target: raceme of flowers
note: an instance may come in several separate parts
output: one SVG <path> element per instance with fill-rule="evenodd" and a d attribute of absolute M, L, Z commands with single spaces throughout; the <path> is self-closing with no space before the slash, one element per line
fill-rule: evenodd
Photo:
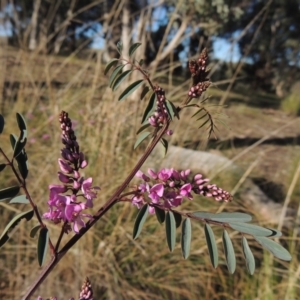
<path fill-rule="evenodd" d="M 132 204 L 138 207 L 139 209 L 146 203 L 150 204 L 149 209 L 150 214 L 155 212 L 154 206 L 157 206 L 163 209 L 169 209 L 177 207 L 182 204 L 183 200 L 186 199 L 192 200 L 193 198 L 192 192 L 196 194 L 205 196 L 206 197 L 212 197 L 217 201 L 223 201 L 228 202 L 232 200 L 232 197 L 230 193 L 218 187 L 214 184 L 208 184 L 209 180 L 210 179 L 204 178 L 202 174 L 196 174 L 191 181 L 189 178 L 190 170 L 178 171 L 172 168 L 172 169 L 163 168 L 158 172 L 153 171 L 152 169 L 148 169 L 149 177 L 141 171 L 136 172 L 136 176 L 144 181 L 138 185 L 135 195 L 131 199 Z"/>
<path fill-rule="evenodd" d="M 93 207 L 93 201 L 97 196 L 97 190 L 101 189 L 98 187 L 92 187 L 92 178 L 83 179 L 85 178 L 80 175 L 79 169 L 84 169 L 87 165 L 84 155 L 80 150 L 75 134 L 72 128 L 72 123 L 66 112 L 62 111 L 59 118 L 61 125 L 62 134 L 61 136 L 64 147 L 61 151 L 62 158 L 57 159 L 61 171 L 58 173 L 58 177 L 62 184 L 63 185 L 57 185 L 55 184 L 49 185 L 50 195 L 48 202 L 49 207 L 49 211 L 43 214 L 43 217 L 52 221 L 55 223 L 64 222 L 70 226 L 65 228 L 67 233 L 71 230 L 70 225 L 72 223 L 74 232 L 78 233 L 81 227 L 85 227 L 84 217 L 90 218 L 93 216 L 82 212 L 85 210 Z"/>
<path fill-rule="evenodd" d="M 192 75 L 193 81 L 193 85 L 190 89 L 188 93 L 188 95 L 192 98 L 196 98 L 200 97 L 205 90 L 209 87 L 210 83 L 207 77 L 209 72 L 207 68 L 208 62 L 208 54 L 206 48 L 204 48 L 200 55 L 199 59 L 197 60 L 198 61 L 194 60 L 189 61 L 189 69 Z"/>
<path fill-rule="evenodd" d="M 162 125 L 166 120 L 168 117 L 168 115 L 165 102 L 166 102 L 165 91 L 161 87 L 157 86 L 154 89 L 157 99 L 156 103 L 157 107 L 155 111 L 152 116 L 150 116 L 148 120 L 150 125 L 154 127 L 158 127 Z"/>

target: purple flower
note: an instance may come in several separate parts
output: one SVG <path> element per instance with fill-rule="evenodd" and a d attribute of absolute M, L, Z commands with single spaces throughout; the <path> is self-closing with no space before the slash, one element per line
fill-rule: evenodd
<path fill-rule="evenodd" d="M 79 232 L 80 228 L 85 227 L 84 217 L 91 218 L 91 215 L 82 213 L 83 210 L 93 207 L 93 200 L 98 196 L 96 191 L 100 189 L 99 187 L 92 187 L 92 177 L 85 180 L 80 175 L 79 169 L 87 167 L 87 162 L 84 157 L 84 153 L 80 152 L 79 145 L 72 127 L 72 123 L 67 114 L 68 113 L 62 112 L 59 119 L 61 126 L 62 134 L 61 136 L 64 147 L 61 151 L 62 158 L 59 158 L 58 161 L 61 172 L 58 172 L 58 176 L 63 185 L 49 185 L 50 194 L 48 202 L 49 207 L 49 211 L 43 214 L 43 217 L 52 221 L 55 223 L 64 222 L 73 223 L 73 230 L 77 233 Z M 78 193 L 81 189 L 86 202 L 80 202 Z M 71 191 L 72 193 L 66 195 L 67 191 Z"/>
<path fill-rule="evenodd" d="M 193 199 L 193 197 L 191 193 L 192 189 L 192 185 L 189 183 L 188 183 L 184 185 L 180 188 L 180 195 L 183 195 L 181 196 L 186 197 L 191 200 Z"/>
<path fill-rule="evenodd" d="M 163 196 L 164 190 L 164 185 L 162 184 L 157 184 L 155 185 L 150 189 L 149 198 L 151 198 L 153 203 L 159 203 L 159 199 Z"/>
<path fill-rule="evenodd" d="M 173 172 L 172 169 L 168 169 L 164 168 L 159 172 L 158 173 L 158 178 L 164 181 L 166 181 L 171 177 Z"/>
<path fill-rule="evenodd" d="M 144 197 L 141 195 L 136 195 L 138 196 L 134 196 L 132 199 L 132 205 L 134 205 L 139 209 L 143 206 L 144 202 Z"/>
<path fill-rule="evenodd" d="M 96 194 L 95 190 L 100 190 L 100 188 L 98 187 L 92 187 L 92 178 L 88 178 L 82 182 L 81 189 L 87 201 L 86 202 L 86 207 L 91 208 L 93 207 L 93 202 L 92 202 L 97 196 L 97 192 Z"/>
<path fill-rule="evenodd" d="M 65 209 L 65 213 L 66 217 L 69 222 L 73 223 L 73 229 L 75 233 L 79 233 L 80 228 L 85 227 L 85 223 L 82 218 L 83 217 L 87 217 L 91 218 L 93 216 L 86 214 L 81 214 L 82 210 L 86 209 L 85 203 L 84 205 L 83 203 L 77 204 L 73 204 L 71 203 L 67 205 Z"/>
<path fill-rule="evenodd" d="M 141 171 L 140 170 L 138 171 L 137 172 L 135 176 L 142 179 L 147 182 L 151 179 Z"/>
<path fill-rule="evenodd" d="M 72 172 L 73 170 L 73 169 L 67 162 L 60 158 L 59 157 L 58 161 L 61 171 L 65 173 L 69 173 L 68 174 Z"/>

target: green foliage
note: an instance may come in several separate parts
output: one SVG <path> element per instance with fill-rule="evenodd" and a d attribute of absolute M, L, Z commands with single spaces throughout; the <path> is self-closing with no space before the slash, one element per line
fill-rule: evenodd
<path fill-rule="evenodd" d="M 41 267 L 43 265 L 46 258 L 47 250 L 48 250 L 49 238 L 49 233 L 47 228 L 45 227 L 40 229 L 37 248 L 37 252 L 38 262 Z"/>
<path fill-rule="evenodd" d="M 218 264 L 218 254 L 217 245 L 215 239 L 215 237 L 210 225 L 206 223 L 204 228 L 205 230 L 205 235 L 209 253 L 211 261 L 212 264 L 214 268 L 217 268 Z"/>
<path fill-rule="evenodd" d="M 227 231 L 225 230 L 223 231 L 223 235 L 222 237 L 225 255 L 228 270 L 230 274 L 233 274 L 235 272 L 236 264 L 235 252 L 233 246 L 232 242 Z"/>
<path fill-rule="evenodd" d="M 190 253 L 191 241 L 192 233 L 191 222 L 189 218 L 186 218 L 182 223 L 182 229 L 181 244 L 182 252 L 184 259 L 187 259 Z"/>
<path fill-rule="evenodd" d="M 18 194 L 20 190 L 20 186 L 14 186 L 10 187 L 0 190 L 0 201 L 2 201 L 13 198 L 14 197 Z"/>
<path fill-rule="evenodd" d="M 16 227 L 21 220 L 22 219 L 26 219 L 28 222 L 33 217 L 34 213 L 34 211 L 32 210 L 31 210 L 21 213 L 13 218 L 7 225 L 2 233 L 0 237 L 0 247 L 1 247 L 9 240 L 9 236 L 8 233 L 15 227 Z"/>
<path fill-rule="evenodd" d="M 2 114 L 0 114 L 0 135 L 3 131 L 5 122 L 4 120 L 4 116 L 3 118 Z"/>
<path fill-rule="evenodd" d="M 244 256 L 245 258 L 248 271 L 251 275 L 253 275 L 255 270 L 255 260 L 247 241 L 247 240 L 243 235 L 242 240 L 242 244 Z"/>
<path fill-rule="evenodd" d="M 173 251 L 175 247 L 176 237 L 176 223 L 175 218 L 173 212 L 169 211 L 166 214 L 165 224 L 166 236 L 168 246 L 171 252 Z"/>
<path fill-rule="evenodd" d="M 135 143 L 133 148 L 136 149 L 151 133 L 152 132 L 143 132 L 138 138 Z"/>
<path fill-rule="evenodd" d="M 141 232 L 143 226 L 145 222 L 148 215 L 148 211 L 149 209 L 148 205 L 144 205 L 140 210 L 136 218 L 136 219 L 133 230 L 133 239 L 137 239 Z"/>
<path fill-rule="evenodd" d="M 121 101 L 125 99 L 129 96 L 138 88 L 139 88 L 141 84 L 142 84 L 144 80 L 142 79 L 143 80 L 139 80 L 133 83 L 126 88 L 119 97 L 119 101 Z"/>
<path fill-rule="evenodd" d="M 24 204 L 28 204 L 30 203 L 28 199 L 27 199 L 25 195 L 20 195 L 16 197 L 15 197 L 8 202 L 11 204 L 19 203 Z"/>
<path fill-rule="evenodd" d="M 131 45 L 129 49 L 129 53 L 128 54 L 130 58 L 135 52 L 138 48 L 139 47 L 141 46 L 141 43 L 135 43 Z"/>

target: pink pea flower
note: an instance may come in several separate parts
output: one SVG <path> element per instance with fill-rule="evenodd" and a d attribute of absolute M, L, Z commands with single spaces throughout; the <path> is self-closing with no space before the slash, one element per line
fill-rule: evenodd
<path fill-rule="evenodd" d="M 158 184 L 154 185 L 150 190 L 149 197 L 150 198 L 152 199 L 154 203 L 158 203 L 159 199 L 163 196 L 164 190 L 164 185 L 162 184 Z"/>

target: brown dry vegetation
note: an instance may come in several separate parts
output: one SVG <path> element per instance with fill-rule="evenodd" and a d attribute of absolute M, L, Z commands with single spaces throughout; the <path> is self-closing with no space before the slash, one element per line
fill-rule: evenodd
<path fill-rule="evenodd" d="M 97 299 L 286 299 L 296 299 L 300 292 L 299 285 L 300 270 L 298 253 L 299 241 L 297 225 L 289 229 L 283 228 L 284 234 L 281 242 L 292 252 L 293 260 L 289 263 L 274 259 L 270 254 L 251 243 L 257 261 L 257 269 L 253 278 L 247 274 L 241 250 L 240 236 L 236 232 L 231 233 L 236 252 L 238 266 L 234 275 L 229 275 L 225 263 L 221 239 L 221 231 L 214 227 L 220 253 L 220 266 L 215 270 L 211 267 L 203 230 L 203 224 L 193 223 L 193 238 L 191 254 L 189 260 L 183 260 L 178 242 L 174 253 L 169 253 L 165 240 L 164 228 L 159 225 L 154 217 L 148 218 L 140 238 L 136 241 L 132 241 L 132 230 L 136 209 L 128 205 L 117 205 L 72 249 L 55 269 L 40 288 L 38 293 L 44 297 L 54 295 L 61 299 L 73 296 L 77 293 L 85 276 L 91 279 Z M 57 118 L 60 111 L 65 109 L 77 124 L 75 130 L 82 149 L 87 155 L 90 167 L 85 170 L 86 176 L 92 176 L 102 189 L 95 207 L 100 207 L 119 185 L 136 161 L 140 153 L 132 150 L 139 121 L 145 103 L 140 100 L 118 103 L 117 98 L 107 87 L 107 79 L 103 75 L 104 66 L 97 57 L 80 60 L 73 57 L 61 58 L 41 56 L 11 49 L 1 52 L 1 87 L 3 94 L 1 109 L 6 121 L 5 131 L 1 138 L 1 148 L 10 153 L 7 136 L 16 131 L 14 115 L 19 111 L 27 119 L 29 130 L 29 140 L 26 149 L 28 154 L 30 175 L 28 179 L 29 190 L 41 211 L 46 209 L 48 194 L 47 188 L 50 183 L 57 183 L 57 160 L 61 146 Z M 244 90 L 244 94 L 228 96 L 225 120 L 229 128 L 218 125 L 218 141 L 210 140 L 207 147 L 218 150 L 224 155 L 233 159 L 246 170 L 257 160 L 249 176 L 256 179 L 273 199 L 294 208 L 300 214 L 299 205 L 300 187 L 299 176 L 300 121 L 280 111 L 274 99 L 265 95 L 253 95 L 258 100 L 252 99 L 252 92 Z M 36 239 L 29 239 L 29 231 L 35 224 L 35 220 L 22 224 L 11 233 L 11 239 L 0 251 L 0 299 L 19 299 L 40 271 L 36 259 Z M 169 143 L 196 149 L 203 149 L 206 144 L 206 133 L 195 124 L 182 116 L 182 120 L 173 126 L 175 132 Z M 186 203 L 182 209 L 218 211 L 219 204 L 199 198 L 191 203 Z M 23 206 L 13 206 L 0 202 L 1 229 L 15 213 L 23 210 Z M 16 182 L 11 174 L 6 170 L 2 172 L 1 189 Z M 185 90 L 165 84 L 166 91 L 172 91 L 172 101 L 182 101 L 174 95 L 186 94 Z M 227 173 L 218 174 L 219 185 L 229 190 L 235 185 L 226 181 Z M 211 103 L 218 103 L 221 91 L 213 88 L 207 93 L 212 95 Z M 241 209 L 239 198 L 223 208 L 232 211 Z M 59 228 L 49 224 L 52 240 L 59 234 Z M 270 105 L 260 106 L 258 96 L 270 100 Z M 43 134 L 48 134 L 50 139 L 44 139 Z M 259 141 L 264 141 L 256 146 L 252 145 Z M 183 115 L 192 115 L 188 111 Z"/>

